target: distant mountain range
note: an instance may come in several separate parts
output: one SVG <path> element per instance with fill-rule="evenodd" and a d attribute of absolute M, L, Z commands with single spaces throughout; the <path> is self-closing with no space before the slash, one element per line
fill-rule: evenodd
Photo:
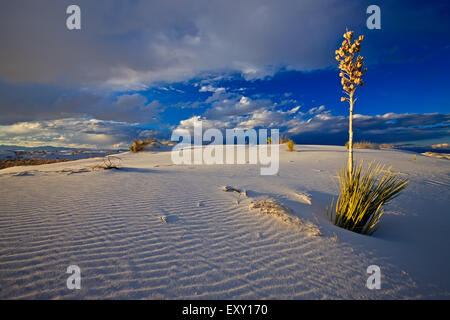
<path fill-rule="evenodd" d="M 41 150 L 50 151 L 60 151 L 64 150 L 69 151 L 81 150 L 92 151 L 100 151 L 98 150 L 107 151 L 122 151 L 126 149 L 122 149 L 119 150 L 115 149 L 103 149 L 81 148 L 59 147 L 50 146 L 28 147 L 13 145 L 0 145 L 0 150 L 14 150 L 19 151 L 17 150 L 30 151 L 43 151 Z"/>

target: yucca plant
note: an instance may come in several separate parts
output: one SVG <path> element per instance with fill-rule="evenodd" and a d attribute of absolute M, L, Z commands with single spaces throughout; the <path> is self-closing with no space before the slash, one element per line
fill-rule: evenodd
<path fill-rule="evenodd" d="M 385 205 L 397 196 L 407 185 L 407 179 L 399 177 L 398 175 L 391 171 L 391 167 L 385 170 L 385 166 L 380 164 L 371 163 L 363 173 L 363 164 L 361 161 L 356 169 L 351 171 L 346 167 L 338 174 L 340 194 L 335 204 L 333 198 L 330 208 L 326 210 L 331 220 L 336 225 L 354 232 L 371 235 L 377 229 L 380 219 L 384 212 L 383 207 Z"/>
<path fill-rule="evenodd" d="M 397 196 L 407 185 L 407 180 L 392 172 L 390 168 L 386 169 L 380 164 L 371 163 L 364 172 L 362 162 L 355 168 L 353 162 L 353 111 L 356 100 L 355 92 L 358 87 L 363 86 L 362 76 L 366 73 L 367 69 L 363 68 L 364 58 L 359 54 L 364 36 L 361 35 L 353 41 L 354 32 L 347 30 L 344 35 L 344 40 L 340 48 L 335 51 L 336 59 L 339 63 L 341 82 L 344 93 L 348 96 L 340 98 L 342 102 L 347 101 L 349 105 L 349 140 L 346 145 L 349 151 L 347 167 L 338 173 L 340 194 L 336 202 L 332 201 L 330 209 L 327 208 L 327 213 L 335 225 L 358 233 L 371 234 L 376 230 L 381 217 L 384 212 L 382 207 Z M 355 146 L 365 146 L 361 144 Z"/>
<path fill-rule="evenodd" d="M 363 69 L 364 59 L 359 53 L 361 49 L 361 44 L 364 39 L 364 35 L 361 35 L 352 42 L 354 32 L 347 30 L 343 36 L 345 40 L 342 43 L 340 48 L 335 51 L 336 59 L 339 63 L 341 82 L 343 90 L 347 97 L 341 97 L 341 102 L 347 101 L 349 104 L 349 135 L 348 148 L 349 152 L 348 163 L 348 169 L 351 173 L 353 169 L 353 115 L 354 105 L 357 99 L 355 95 L 356 90 L 359 86 L 363 86 L 362 76 L 366 73 L 367 68 Z"/>

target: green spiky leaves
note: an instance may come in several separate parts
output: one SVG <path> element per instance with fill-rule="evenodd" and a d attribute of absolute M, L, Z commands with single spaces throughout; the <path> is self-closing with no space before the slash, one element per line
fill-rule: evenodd
<path fill-rule="evenodd" d="M 384 212 L 383 206 L 396 197 L 407 185 L 407 179 L 402 178 L 391 171 L 391 168 L 385 169 L 384 165 L 371 163 L 363 173 L 363 164 L 362 162 L 350 173 L 347 167 L 338 173 L 340 194 L 336 202 L 332 201 L 330 209 L 327 212 L 334 224 L 341 227 L 358 233 L 367 234 L 371 234 L 377 229 L 380 219 Z"/>

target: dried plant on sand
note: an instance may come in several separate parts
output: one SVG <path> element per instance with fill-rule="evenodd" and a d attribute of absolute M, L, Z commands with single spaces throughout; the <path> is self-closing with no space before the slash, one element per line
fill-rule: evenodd
<path fill-rule="evenodd" d="M 116 156 L 107 156 L 103 158 L 103 163 L 92 167 L 92 170 L 103 170 L 116 169 L 120 169 L 121 167 L 121 158 L 120 158 Z"/>

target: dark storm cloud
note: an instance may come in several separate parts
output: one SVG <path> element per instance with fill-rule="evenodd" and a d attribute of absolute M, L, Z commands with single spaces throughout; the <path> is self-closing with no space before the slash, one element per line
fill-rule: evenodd
<path fill-rule="evenodd" d="M 189 78 L 202 71 L 225 70 L 239 70 L 249 79 L 273 73 L 281 66 L 304 70 L 324 67 L 332 62 L 332 53 L 336 40 L 346 25 L 362 25 L 365 20 L 365 10 L 359 1 L 338 2 L 325 0 L 303 1 L 292 0 L 284 1 L 209 1 L 205 0 L 149 1 L 84 1 L 19 1 L 2 1 L 0 13 L 0 36 L 2 47 L 0 54 L 0 76 L 8 81 L 21 82 L 55 83 L 71 85 L 92 84 L 121 88 L 140 88 L 156 81 L 177 81 Z M 67 6 L 74 3 L 81 6 L 82 30 L 68 31 L 65 24 Z"/>
<path fill-rule="evenodd" d="M 159 120 L 159 113 L 163 111 L 164 107 L 157 100 L 149 101 L 143 96 L 137 93 L 131 94 L 124 94 L 117 97 L 113 94 L 98 93 L 80 88 L 68 90 L 68 89 L 46 84 L 31 85 L 25 84 L 12 84 L 0 82 L 0 125 L 11 124 L 18 122 L 37 120 L 51 120 L 64 118 L 89 116 L 97 119 L 149 123 Z"/>

